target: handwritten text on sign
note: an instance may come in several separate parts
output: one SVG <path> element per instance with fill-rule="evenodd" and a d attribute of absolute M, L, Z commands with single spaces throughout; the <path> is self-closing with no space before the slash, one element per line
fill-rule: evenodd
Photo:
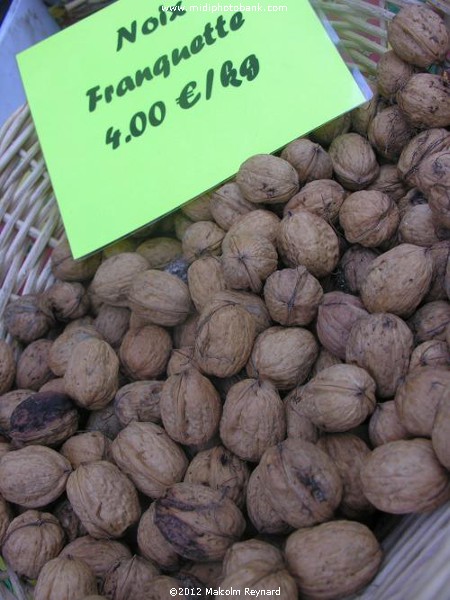
<path fill-rule="evenodd" d="M 192 3 L 181 1 L 165 6 L 151 0 L 122 0 L 20 54 L 18 60 L 36 127 L 74 256 L 81 257 L 100 248 L 167 213 L 232 176 L 244 160 L 255 153 L 272 152 L 301 135 L 361 103 L 365 99 L 308 2 L 285 0 L 285 12 L 271 13 L 268 4 L 259 2 L 257 12 L 251 6 L 223 7 L 220 12 L 194 11 Z"/>

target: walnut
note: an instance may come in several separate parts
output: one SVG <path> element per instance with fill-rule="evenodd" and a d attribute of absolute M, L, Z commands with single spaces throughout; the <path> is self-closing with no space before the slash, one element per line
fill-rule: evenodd
<path fill-rule="evenodd" d="M 152 589 L 154 578 L 159 575 L 159 571 L 152 563 L 145 559 L 136 555 L 131 558 L 121 559 L 115 563 L 106 575 L 102 589 L 103 593 L 115 600 L 127 600 L 130 598 L 147 598 Z"/>
<path fill-rule="evenodd" d="M 308 330 L 297 327 L 288 327 L 275 326 L 267 329 L 256 338 L 246 369 L 249 376 L 254 378 L 267 379 L 273 383 L 280 390 L 289 390 L 305 381 L 318 355 L 318 345 L 314 337 Z"/>
<path fill-rule="evenodd" d="M 287 429 L 287 437 L 299 438 L 312 443 L 316 443 L 319 438 L 319 431 L 312 421 L 307 417 L 302 408 L 302 392 L 303 386 L 298 386 L 291 391 L 284 399 Z"/>
<path fill-rule="evenodd" d="M 2 544 L 7 530 L 12 519 L 12 512 L 9 506 L 5 500 L 0 496 L 0 544 Z"/>
<path fill-rule="evenodd" d="M 373 411 L 376 405 L 375 392 L 375 382 L 365 370 L 355 366 L 343 364 L 332 366 L 322 371 L 307 383 L 300 392 L 301 411 L 317 426 L 323 430 L 333 432 L 344 432 L 363 423 Z"/>
<path fill-rule="evenodd" d="M 130 310 L 124 307 L 117 307 L 104 304 L 100 307 L 94 322 L 94 326 L 104 340 L 109 343 L 111 347 L 116 350 L 120 345 L 129 327 L 130 317 Z"/>
<path fill-rule="evenodd" d="M 36 295 L 28 294 L 19 297 L 8 304 L 5 309 L 4 316 L 4 322 L 6 329 L 11 336 L 26 344 L 43 337 L 47 334 L 54 321 L 50 313 L 42 311 L 39 307 L 38 297 Z"/>
<path fill-rule="evenodd" d="M 220 425 L 220 436 L 226 447 L 243 460 L 258 462 L 266 449 L 284 439 L 286 435 L 286 423 L 284 407 L 276 388 L 271 382 L 252 379 L 247 379 L 237 383 L 229 389 L 223 409 L 223 413 Z"/>
<path fill-rule="evenodd" d="M 124 373 L 132 379 L 139 380 L 147 380 L 159 377 L 165 372 L 172 348 L 172 341 L 169 333 L 162 327 L 155 325 L 148 325 L 137 330 L 129 330 L 124 337 L 119 352 L 119 357 Z"/>
<path fill-rule="evenodd" d="M 400 244 L 372 261 L 360 290 L 362 302 L 369 312 L 390 312 L 402 317 L 406 317 L 412 314 L 428 292 L 430 287 L 433 273 L 433 265 L 431 257 L 426 248 L 410 244 Z"/>
<path fill-rule="evenodd" d="M 103 302 L 110 305 L 126 307 L 128 303 L 128 294 L 132 283 L 135 277 L 140 273 L 146 271 L 149 267 L 147 260 L 140 254 L 133 252 L 127 252 L 115 255 L 105 260 L 99 267 L 95 275 L 90 288 L 91 293 Z"/>
<path fill-rule="evenodd" d="M 375 180 L 379 173 L 379 166 L 376 159 L 374 151 L 368 141 L 363 137 L 355 133 L 350 133 L 341 135 L 334 139 L 330 147 L 329 152 L 332 161 L 335 174 L 339 182 L 347 189 L 355 191 L 360 190 L 366 187 Z"/>
<path fill-rule="evenodd" d="M 277 237 L 280 222 L 280 218 L 270 210 L 259 209 L 258 210 L 254 210 L 238 219 L 230 228 L 228 235 L 234 235 L 247 234 L 251 232 L 253 236 L 261 238 L 263 237 L 274 243 Z"/>
<path fill-rule="evenodd" d="M 442 128 L 432 128 L 420 133 L 416 136 L 406 145 L 401 154 L 397 166 L 399 174 L 410 187 L 416 187 L 421 188 L 419 178 L 419 170 L 421 163 L 425 160 L 432 160 L 435 154 L 439 154 L 444 151 L 450 149 L 450 133 Z"/>
<path fill-rule="evenodd" d="M 70 503 L 66 498 L 57 503 L 53 510 L 53 514 L 58 520 L 64 531 L 66 542 L 71 542 L 77 538 L 86 535 L 86 531 L 78 517 L 74 512 Z"/>
<path fill-rule="evenodd" d="M 158 237 L 148 239 L 143 242 L 136 248 L 136 252 L 145 258 L 150 269 L 162 269 L 182 255 L 182 247 L 180 241 L 169 237 Z"/>
<path fill-rule="evenodd" d="M 376 252 L 368 248 L 357 245 L 353 245 L 343 255 L 340 265 L 343 271 L 346 282 L 351 292 L 355 294 L 359 292 L 362 284 L 366 276 L 372 261 L 378 256 Z"/>
<path fill-rule="evenodd" d="M 389 196 L 392 200 L 396 202 L 402 198 L 408 191 L 400 176 L 396 165 L 388 164 L 380 166 L 379 176 L 365 189 L 369 190 L 373 190 L 381 192 Z"/>
<path fill-rule="evenodd" d="M 207 193 L 196 198 L 185 204 L 181 208 L 181 212 L 193 221 L 202 221 L 211 220 L 212 217 L 211 212 L 210 204 L 211 200 L 211 195 Z"/>
<path fill-rule="evenodd" d="M 7 392 L 0 397 L 0 427 L 3 432 L 7 433 L 10 429 L 10 417 L 17 406 L 24 400 L 33 394 L 33 390 L 27 390 L 18 389 Z"/>
<path fill-rule="evenodd" d="M 416 132 L 409 120 L 407 116 L 398 106 L 394 105 L 384 109 L 377 114 L 372 121 L 368 129 L 368 138 L 371 144 L 382 157 L 390 161 L 396 161 L 399 157 L 404 147 L 414 136 Z M 406 86 L 410 85 L 407 82 Z"/>
<path fill-rule="evenodd" d="M 175 550 L 160 532 L 155 523 L 155 503 L 153 502 L 148 509 L 142 514 L 137 531 L 137 543 L 141 554 L 149 560 L 154 562 L 162 568 L 169 571 L 174 570 L 179 566 L 179 557 Z"/>
<path fill-rule="evenodd" d="M 106 342 L 93 338 L 81 341 L 76 345 L 68 362 L 66 371 L 64 375 L 64 382 L 66 391 L 76 403 L 85 408 L 96 410 L 103 408 L 113 399 L 118 388 L 119 361 L 113 349 Z"/>
<path fill-rule="evenodd" d="M 64 545 L 64 532 L 56 518 L 51 514 L 29 509 L 11 521 L 2 544 L 2 554 L 9 565 L 18 575 L 32 579 L 36 579 L 45 563 L 59 555 Z"/>
<path fill-rule="evenodd" d="M 300 186 L 316 180 L 325 179 L 330 179 L 332 175 L 333 169 L 331 160 L 327 153 L 320 145 L 305 138 L 299 138 L 287 145 L 283 150 L 280 157 L 287 161 L 294 167 L 298 174 Z"/>
<path fill-rule="evenodd" d="M 51 347 L 53 342 L 46 339 L 41 339 L 33 342 L 28 345 L 21 354 L 17 363 L 16 380 L 17 387 L 27 389 L 31 389 L 36 391 L 54 376 L 49 366 L 49 356 Z"/>
<path fill-rule="evenodd" d="M 72 329 L 67 327 L 62 334 L 56 338 L 50 347 L 48 360 L 51 371 L 58 377 L 63 377 L 66 371 L 69 360 L 77 344 L 84 340 L 93 338 L 102 339 L 101 334 L 91 325 L 83 325 Z"/>
<path fill-rule="evenodd" d="M 438 461 L 430 440 L 418 439 L 394 441 L 384 444 L 375 449 L 366 459 L 361 472 L 361 477 L 364 493 L 371 503 L 380 510 L 394 514 L 423 513 L 429 512 L 448 501 L 450 497 L 450 480 L 447 472 Z"/>
<path fill-rule="evenodd" d="M 247 512 L 250 520 L 258 532 L 270 534 L 283 534 L 288 533 L 292 529 L 288 523 L 283 520 L 283 515 L 280 515 L 270 503 L 270 497 L 271 493 L 268 489 L 261 475 L 261 470 L 258 465 L 252 473 L 250 477 L 247 489 Z"/>
<path fill-rule="evenodd" d="M 115 397 L 114 404 L 115 413 L 123 427 L 134 421 L 149 421 L 158 423 L 161 419 L 160 408 L 160 397 L 163 381 L 138 381 L 126 385 L 119 389 Z"/>
<path fill-rule="evenodd" d="M 89 415 L 86 427 L 86 431 L 99 431 L 105 434 L 110 440 L 114 439 L 122 428 L 122 426 L 115 413 L 114 404 L 110 403 L 103 409 L 90 412 Z"/>
<path fill-rule="evenodd" d="M 80 465 L 70 476 L 67 482 L 67 496 L 75 512 L 90 535 L 100 539 L 121 537 L 127 528 L 138 521 L 141 513 L 136 489 L 129 479 L 112 463 L 103 460 Z"/>
<path fill-rule="evenodd" d="M 254 322 L 256 336 L 271 325 L 271 321 L 269 313 L 265 303 L 260 297 L 253 293 L 249 292 L 233 290 L 223 290 L 225 291 L 215 293 L 208 304 L 206 314 L 214 311 L 225 306 L 239 306 L 245 310 L 252 318 Z M 195 336 L 193 342 L 195 345 Z M 190 345 L 189 343 L 184 345 Z"/>
<path fill-rule="evenodd" d="M 211 213 L 214 220 L 223 230 L 228 231 L 234 223 L 238 222 L 245 215 L 252 211 L 256 208 L 254 204 L 245 199 L 241 192 L 238 184 L 234 182 L 230 182 L 215 190 L 212 194 L 210 204 Z"/>
<path fill-rule="evenodd" d="M 404 87 L 415 71 L 414 66 L 401 59 L 394 51 L 391 50 L 381 55 L 377 65 L 377 87 L 380 95 L 389 100 L 394 99 L 397 92 Z"/>
<path fill-rule="evenodd" d="M 409 367 L 409 371 L 418 370 L 416 369 L 429 366 L 432 367 L 450 367 L 450 353 L 449 348 L 445 341 L 437 340 L 430 340 L 420 344 L 414 349 L 412 353 Z"/>
<path fill-rule="evenodd" d="M 131 553 L 127 546 L 120 542 L 115 540 L 105 539 L 96 539 L 88 535 L 83 535 L 65 546 L 60 555 L 61 557 L 79 560 L 86 564 L 93 572 L 98 579 L 103 581 L 107 574 L 114 566 L 118 561 L 131 559 Z"/>
<path fill-rule="evenodd" d="M 15 378 L 16 366 L 12 349 L 10 345 L 3 340 L 0 340 L 0 395 L 7 393 L 12 388 Z"/>
<path fill-rule="evenodd" d="M 67 480 L 72 469 L 70 463 L 56 451 L 44 446 L 36 445 L 9 452 L 0 460 L 0 492 L 7 501 L 12 502 L 26 508 L 38 508 L 43 507 L 57 499 L 65 490 Z M 21 477 L 21 485 L 17 486 L 17 476 L 19 472 Z"/>
<path fill-rule="evenodd" d="M 164 537 L 180 556 L 193 560 L 209 562 L 222 559 L 229 547 L 241 537 L 245 528 L 245 521 L 241 513 L 234 503 L 220 492 L 201 485 L 185 483 L 180 483 L 175 485 L 167 491 L 166 495 L 155 502 L 155 512 L 154 521 L 156 526 Z"/>
<path fill-rule="evenodd" d="M 77 282 L 89 280 L 93 277 L 101 262 L 102 256 L 100 252 L 83 259 L 73 259 L 71 251 L 67 239 L 62 239 L 53 250 L 51 256 L 51 269 L 54 276 L 58 279 L 65 281 L 73 281 Z"/>
<path fill-rule="evenodd" d="M 369 424 L 369 435 L 372 446 L 376 447 L 389 442 L 405 439 L 409 437 L 408 433 L 399 419 L 394 400 L 378 403 L 371 417 Z"/>
<path fill-rule="evenodd" d="M 220 255 L 222 241 L 226 232 L 212 221 L 198 221 L 189 226 L 184 233 L 182 240 L 182 244 L 183 256 L 189 264 L 201 256 L 210 255 Z"/>
<path fill-rule="evenodd" d="M 182 480 L 188 464 L 185 454 L 182 450 L 167 434 L 161 427 L 152 423 L 142 423 L 133 421 L 121 431 L 111 445 L 111 453 L 114 460 L 123 473 L 129 476 L 139 490 L 151 498 L 160 498 L 171 485 Z"/>
<path fill-rule="evenodd" d="M 341 206 L 347 194 L 343 187 L 335 181 L 330 179 L 319 179 L 306 184 L 284 207 L 283 214 L 285 215 L 289 212 L 295 212 L 303 209 L 315 214 L 328 222 L 332 222 L 336 221 Z"/>
<path fill-rule="evenodd" d="M 271 204 L 287 201 L 298 191 L 299 185 L 299 177 L 296 170 L 290 163 L 283 159 L 271 155 L 261 154 L 252 157 L 247 160 L 241 165 L 236 177 L 236 181 L 245 199 L 256 204 L 262 203 Z"/>
<path fill-rule="evenodd" d="M 194 457 L 187 470 L 185 476 L 184 481 L 190 483 L 206 485 L 212 488 L 223 492 L 225 496 L 233 500 L 238 507 L 242 508 L 245 502 L 246 492 L 250 472 L 246 463 L 223 446 L 214 446 L 213 448 L 200 452 Z"/>
<path fill-rule="evenodd" d="M 74 469 L 84 463 L 93 462 L 103 460 L 108 460 L 110 455 L 110 440 L 102 433 L 98 431 L 96 432 L 83 432 L 69 438 L 63 445 L 60 450 L 61 454 L 67 458 Z"/>
<path fill-rule="evenodd" d="M 407 373 L 410 357 L 413 347 L 413 335 L 404 321 L 395 315 L 384 313 L 378 313 L 361 319 L 354 324 L 349 335 L 346 353 L 346 361 L 350 364 L 355 364 L 367 371 L 376 382 L 378 396 L 382 398 L 392 398 L 402 377 Z"/>
<path fill-rule="evenodd" d="M 428 293 L 424 300 L 427 301 L 444 300 L 448 298 L 445 288 L 445 278 L 447 265 L 450 255 L 450 240 L 444 240 L 432 245 L 430 251 L 433 263 L 433 271 L 432 282 Z"/>
<path fill-rule="evenodd" d="M 38 579 L 34 593 L 34 600 L 47 600 L 50 598 L 58 598 L 66 600 L 76 600 L 97 593 L 97 585 L 94 573 L 89 568 L 86 564 L 79 560 L 61 557 L 57 557 L 47 562 L 42 569 Z"/>
<path fill-rule="evenodd" d="M 412 76 L 406 84 L 397 94 L 397 98 L 398 106 L 412 125 L 419 128 L 447 127 L 450 123 L 450 84 L 445 78 L 439 75 L 434 75 L 430 73 L 419 73 Z"/>
<path fill-rule="evenodd" d="M 400 242 L 414 244 L 419 246 L 428 247 L 433 245 L 439 243 L 439 238 L 436 232 L 433 216 L 433 212 L 428 204 L 420 204 L 406 209 L 400 221 L 398 232 L 398 237 Z"/>
<path fill-rule="evenodd" d="M 415 312 L 408 322 L 414 333 L 416 342 L 424 342 L 432 339 L 445 341 L 446 336 L 446 330 L 447 326 L 450 322 L 450 305 L 448 301 L 444 300 L 437 300 L 423 305 Z"/>
<path fill-rule="evenodd" d="M 322 146 L 329 146 L 333 141 L 337 137 L 347 133 L 351 126 L 351 117 L 350 113 L 344 113 L 344 114 L 328 122 L 311 132 L 310 136 L 313 141 L 318 143 Z"/>
<path fill-rule="evenodd" d="M 49 311 L 57 321 L 67 321 L 77 319 L 86 315 L 90 307 L 89 298 L 83 285 L 79 283 L 73 283 L 61 281 L 55 283 L 41 294 L 38 300 L 40 308 L 45 312 Z"/>
<path fill-rule="evenodd" d="M 329 224 L 322 218 L 305 210 L 299 210 L 295 212 L 288 212 L 281 222 L 277 243 L 280 255 L 284 263 L 291 268 L 300 265 L 305 266 L 312 275 L 319 278 L 330 274 L 337 265 L 339 258 L 339 244 L 337 236 Z"/>
<path fill-rule="evenodd" d="M 207 256 L 196 259 L 190 266 L 188 270 L 188 282 L 190 294 L 197 311 L 201 312 L 206 304 L 211 300 L 212 296 L 216 293 L 226 289 L 226 285 L 222 263 L 220 259 L 214 256 Z"/>
<path fill-rule="evenodd" d="M 347 597 L 360 590 L 371 581 L 379 569 L 382 558 L 382 550 L 377 540 L 369 528 L 362 524 L 350 521 L 339 520 L 294 532 L 288 539 L 286 546 L 286 557 L 289 568 L 295 579 L 300 593 L 302 597 L 324 600 Z"/>
<path fill-rule="evenodd" d="M 350 114 L 351 116 L 351 125 L 352 131 L 363 136 L 367 136 L 368 127 L 373 119 L 384 103 L 380 99 L 376 83 L 369 80 L 367 81 L 372 92 L 372 98 L 361 105 L 352 110 Z"/>
<path fill-rule="evenodd" d="M 436 412 L 436 416 L 433 425 L 431 437 L 434 451 L 440 463 L 448 470 L 450 469 L 450 404 L 448 396 L 446 398 L 442 398 Z"/>

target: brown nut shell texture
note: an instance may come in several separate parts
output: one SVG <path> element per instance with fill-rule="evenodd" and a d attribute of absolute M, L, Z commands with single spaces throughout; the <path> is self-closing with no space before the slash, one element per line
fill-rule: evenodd
<path fill-rule="evenodd" d="M 34 592 L 34 600 L 48 600 L 52 599 L 77 600 L 89 595 L 96 594 L 98 590 L 95 575 L 87 565 L 80 560 L 76 559 L 57 557 L 47 562 L 41 571 Z"/>
<path fill-rule="evenodd" d="M 182 480 L 188 464 L 185 454 L 182 450 L 167 434 L 163 428 L 153 423 L 132 422 L 121 431 L 111 445 L 111 454 L 116 464 L 134 483 L 138 489 L 151 498 L 160 498 L 170 486 Z"/>
<path fill-rule="evenodd" d="M 78 405 L 91 410 L 98 410 L 105 407 L 114 397 L 117 391 L 118 387 L 119 361 L 114 351 L 107 343 L 97 339 L 91 338 L 80 342 L 75 348 L 69 360 L 64 377 L 65 391 Z"/>
<path fill-rule="evenodd" d="M 368 584 L 378 571 L 382 558 L 382 550 L 377 540 L 369 528 L 362 524 L 349 521 L 328 522 L 309 529 L 302 529 L 292 534 L 287 540 L 286 555 L 288 566 L 296 581 L 302 598 L 313 600 L 336 600 L 345 598 L 358 591 Z"/>
<path fill-rule="evenodd" d="M 417 438 L 410 440 L 403 440 L 391 442 L 378 447 L 367 457 L 361 471 L 361 477 L 364 494 L 375 507 L 382 511 L 395 514 L 422 513 L 430 512 L 450 499 L 450 481 L 449 474 L 439 462 L 435 454 L 430 440 Z"/>
<path fill-rule="evenodd" d="M 289 200 L 298 190 L 299 186 L 299 178 L 296 170 L 290 163 L 283 159 L 270 155 L 261 154 L 252 157 L 247 160 L 241 165 L 236 178 L 236 181 L 245 199 L 256 204 L 263 203 L 270 204 L 282 202 Z"/>
<path fill-rule="evenodd" d="M 155 524 L 155 503 L 153 502 L 148 509 L 142 514 L 137 531 L 137 542 L 140 552 L 144 557 L 160 566 L 160 567 L 169 571 L 176 570 L 179 564 L 179 556 L 171 545 L 161 533 Z"/>
<path fill-rule="evenodd" d="M 180 373 L 172 375 L 165 381 L 162 389 L 160 406 L 163 425 L 169 436 L 174 440 L 185 445 L 200 445 L 209 441 L 218 430 L 222 407 L 219 394 L 209 379 L 202 375 L 196 368 L 187 368 Z"/>
<path fill-rule="evenodd" d="M 285 534 L 291 531 L 291 526 L 285 521 L 270 503 L 270 496 L 271 492 L 267 487 L 261 476 L 261 470 L 258 465 L 251 474 L 248 485 L 247 492 L 247 501 L 246 503 L 248 516 L 251 522 L 260 533 L 275 534 Z"/>
<path fill-rule="evenodd" d="M 122 560 L 131 558 L 131 552 L 124 544 L 116 540 L 104 539 L 96 539 L 88 535 L 83 535 L 65 546 L 60 555 L 62 557 L 78 559 L 84 562 L 94 573 L 98 579 L 103 580 L 112 567 L 117 563 Z"/>
<path fill-rule="evenodd" d="M 69 438 L 60 449 L 60 453 L 68 459 L 74 469 L 84 463 L 102 460 L 108 460 L 110 456 L 110 440 L 102 433 L 98 431 L 80 433 Z"/>
<path fill-rule="evenodd" d="M 69 461 L 56 451 L 44 446 L 35 445 L 8 452 L 0 462 L 0 493 L 8 501 L 26 508 L 40 508 L 56 500 L 65 490 L 68 477 L 72 470 Z M 20 474 L 20 485 L 18 485 L 18 474 Z"/>
<path fill-rule="evenodd" d="M 204 486 L 185 483 L 179 483 L 170 488 L 164 497 L 155 502 L 155 524 L 161 533 L 179 555 L 192 560 L 209 562 L 222 559 L 229 547 L 234 543 L 239 540 L 245 529 L 245 521 L 241 513 L 234 503 L 220 492 Z"/>
<path fill-rule="evenodd" d="M 16 368 L 12 347 L 3 340 L 0 340 L 0 395 L 7 393 L 11 388 L 14 381 Z"/>
<path fill-rule="evenodd" d="M 141 513 L 136 489 L 130 480 L 112 463 L 104 461 L 99 461 L 80 465 L 71 475 L 67 483 L 67 495 L 77 515 L 90 535 L 99 539 L 118 538 L 122 536 L 128 527 L 137 522 Z"/>
<path fill-rule="evenodd" d="M 283 442 L 269 449 L 264 453 L 259 466 L 262 482 L 271 493 L 269 501 L 276 512 L 290 525 L 295 528 L 306 527 L 329 520 L 333 517 L 334 512 L 341 502 L 343 489 L 342 482 L 337 469 L 327 454 L 313 444 L 299 439 L 289 438 Z"/>
<path fill-rule="evenodd" d="M 127 307 L 127 299 L 129 290 L 134 279 L 137 274 L 148 269 L 148 263 L 144 256 L 135 252 L 125 252 L 110 257 L 103 262 L 97 270 L 90 288 L 91 293 L 101 301 L 109 305 Z"/>
<path fill-rule="evenodd" d="M 124 337 L 119 352 L 119 358 L 123 369 L 126 375 L 132 379 L 137 380 L 148 380 L 156 378 L 162 375 L 166 368 L 172 348 L 172 343 L 170 335 L 164 328 L 156 325 L 148 325 L 136 330 L 129 330 Z"/>
<path fill-rule="evenodd" d="M 109 598 L 116 600 L 128 600 L 132 598 L 141 599 L 146 599 L 151 591 L 153 584 L 153 579 L 159 575 L 158 569 L 149 561 L 141 557 L 134 555 L 133 557 L 120 560 L 110 569 L 105 578 L 102 588 L 102 592 Z"/>

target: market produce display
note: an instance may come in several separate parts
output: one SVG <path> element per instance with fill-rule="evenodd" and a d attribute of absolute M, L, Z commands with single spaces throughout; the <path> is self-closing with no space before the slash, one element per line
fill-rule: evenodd
<path fill-rule="evenodd" d="M 74 261 L 64 240 L 52 252 L 52 270 L 58 281 L 41 294 L 27 294 L 9 303 L 4 322 L 14 344 L 0 340 L 0 540 L 2 557 L 19 577 L 35 582 L 34 600 L 120 600 L 210 597 L 214 590 L 252 590 L 282 598 L 343 599 L 364 589 L 382 565 L 383 553 L 374 528 L 381 513 L 427 513 L 450 501 L 450 82 L 441 65 L 450 46 L 444 21 L 428 7 L 408 6 L 392 22 L 389 33 L 392 48 L 381 60 L 371 102 L 304 138 L 293 141 L 278 156 L 258 155 L 245 160 L 235 179 L 153 225 L 87 259 Z"/>

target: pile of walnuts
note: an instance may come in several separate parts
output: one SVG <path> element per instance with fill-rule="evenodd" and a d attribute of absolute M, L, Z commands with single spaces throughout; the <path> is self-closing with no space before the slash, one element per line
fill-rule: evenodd
<path fill-rule="evenodd" d="M 2 557 L 23 580 L 37 580 L 34 600 L 167 600 L 174 588 L 178 597 L 207 597 L 214 590 L 255 590 L 283 598 L 342 599 L 367 585 L 381 566 L 382 550 L 372 529 L 380 512 L 398 514 L 429 512 L 450 500 L 450 85 L 446 76 L 425 71 L 444 60 L 450 40 L 441 17 L 426 7 L 411 6 L 403 9 L 390 25 L 389 40 L 393 49 L 381 58 L 372 101 L 286 147 L 280 156 L 256 155 L 243 164 L 234 180 L 184 206 L 179 212 L 89 258 L 74 262 L 65 240 L 52 251 L 52 269 L 57 281 L 42 294 L 22 296 L 9 304 L 4 318 L 9 333 L 21 345 L 17 358 L 8 343 L 0 341 L 0 540 Z"/>

